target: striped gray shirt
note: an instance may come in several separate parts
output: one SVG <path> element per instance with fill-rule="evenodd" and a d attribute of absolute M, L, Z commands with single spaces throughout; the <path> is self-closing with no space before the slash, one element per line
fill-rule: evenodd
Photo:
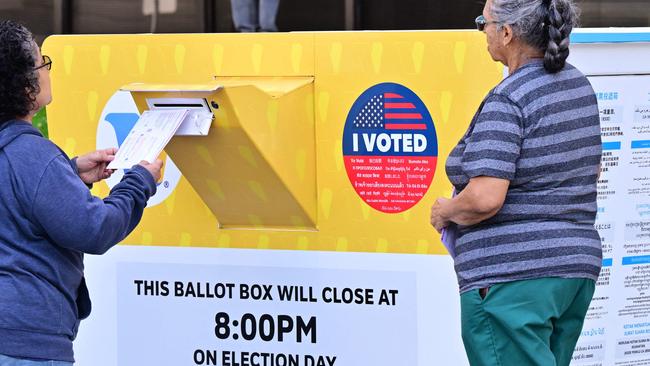
<path fill-rule="evenodd" d="M 468 184 L 470 177 L 485 176 L 507 179 L 510 183 L 503 207 L 495 216 L 476 225 L 460 227 L 456 245 L 455 267 L 461 292 L 509 281 L 547 277 L 580 278 L 597 279 L 601 268 L 602 256 L 600 237 L 594 227 L 596 212 L 596 184 L 602 149 L 597 101 L 595 94 L 587 78 L 569 63 L 560 73 L 552 74 L 546 72 L 540 59 L 523 66 L 504 80 L 487 95 L 464 136 L 447 159 L 446 169 L 449 179 L 459 192 Z"/>

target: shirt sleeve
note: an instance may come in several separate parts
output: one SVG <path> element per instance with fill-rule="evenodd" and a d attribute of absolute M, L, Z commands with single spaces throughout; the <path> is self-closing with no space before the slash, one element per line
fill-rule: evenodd
<path fill-rule="evenodd" d="M 69 161 L 62 156 L 58 156 L 48 164 L 38 184 L 32 207 L 32 215 L 52 241 L 59 246 L 91 254 L 102 254 L 126 237 L 136 226 L 140 220 L 149 197 L 155 193 L 156 187 L 152 176 L 145 168 L 135 165 L 111 191 L 108 197 L 102 199 L 93 196 L 71 167 Z"/>
<path fill-rule="evenodd" d="M 476 119 L 473 127 L 466 139 L 466 146 L 462 158 L 462 167 L 465 174 L 471 178 L 485 176 L 509 180 L 513 180 L 516 172 L 516 163 L 520 155 L 523 136 L 523 115 L 520 107 L 507 97 L 496 94 L 492 94 L 487 97 L 482 109 Z"/>

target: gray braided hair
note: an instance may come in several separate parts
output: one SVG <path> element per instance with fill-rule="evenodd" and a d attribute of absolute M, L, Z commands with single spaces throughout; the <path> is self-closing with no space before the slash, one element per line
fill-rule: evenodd
<path fill-rule="evenodd" d="M 507 24 L 511 26 L 516 37 L 545 53 L 544 60 L 544 68 L 551 73 L 555 73 L 563 69 L 569 54 L 569 39 L 571 31 L 578 23 L 579 11 L 572 0 L 493 0 L 491 10 L 494 21 L 502 25 Z"/>

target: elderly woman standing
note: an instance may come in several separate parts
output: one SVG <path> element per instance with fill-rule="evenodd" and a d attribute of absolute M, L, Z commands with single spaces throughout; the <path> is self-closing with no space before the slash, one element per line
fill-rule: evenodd
<path fill-rule="evenodd" d="M 83 274 L 83 253 L 102 254 L 127 236 L 139 223 L 148 199 L 156 190 L 156 180 L 160 178 L 161 161 L 134 166 L 103 200 L 92 196 L 87 186 L 111 176 L 105 165 L 114 158 L 115 149 L 100 150 L 71 160 L 53 143 L 43 137 L 31 124 L 34 114 L 52 101 L 49 72 L 53 60 L 41 54 L 30 32 L 19 24 L 9 21 L 0 21 L 0 366 L 72 365 L 74 361 L 72 343 L 76 336 L 80 320 L 88 316 L 91 310 L 90 300 Z"/>
<path fill-rule="evenodd" d="M 471 365 L 499 365 L 528 366 L 569 365 L 601 268 L 602 254 L 600 238 L 594 227 L 596 212 L 596 187 L 601 156 L 601 141 L 597 100 L 588 79 L 576 68 L 565 62 L 569 54 L 569 36 L 577 20 L 577 12 L 572 0 L 487 0 L 482 16 L 476 19 L 478 28 L 486 33 L 489 54 L 508 67 L 510 75 L 488 93 L 464 136 L 447 159 L 445 171 L 459 194 L 450 200 L 439 198 L 431 209 L 431 224 L 439 231 L 446 227 L 458 230 L 454 262 L 460 286 L 463 342 Z"/>

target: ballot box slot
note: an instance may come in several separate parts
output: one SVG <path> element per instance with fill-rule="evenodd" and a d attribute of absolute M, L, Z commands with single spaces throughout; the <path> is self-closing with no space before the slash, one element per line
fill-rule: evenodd
<path fill-rule="evenodd" d="M 188 110 L 188 114 L 176 132 L 174 136 L 207 136 L 210 126 L 214 118 L 212 111 L 209 106 L 207 99 L 203 98 L 146 98 L 147 106 L 152 110 L 165 110 L 184 109 Z"/>
<path fill-rule="evenodd" d="M 212 111 L 206 98 L 148 98 L 146 99 L 149 109 L 181 109 L 200 110 L 204 110 L 205 112 L 212 113 Z"/>
<path fill-rule="evenodd" d="M 159 108 L 177 108 L 181 109 L 190 108 L 200 108 L 205 107 L 201 104 L 172 104 L 154 103 L 154 107 Z"/>

